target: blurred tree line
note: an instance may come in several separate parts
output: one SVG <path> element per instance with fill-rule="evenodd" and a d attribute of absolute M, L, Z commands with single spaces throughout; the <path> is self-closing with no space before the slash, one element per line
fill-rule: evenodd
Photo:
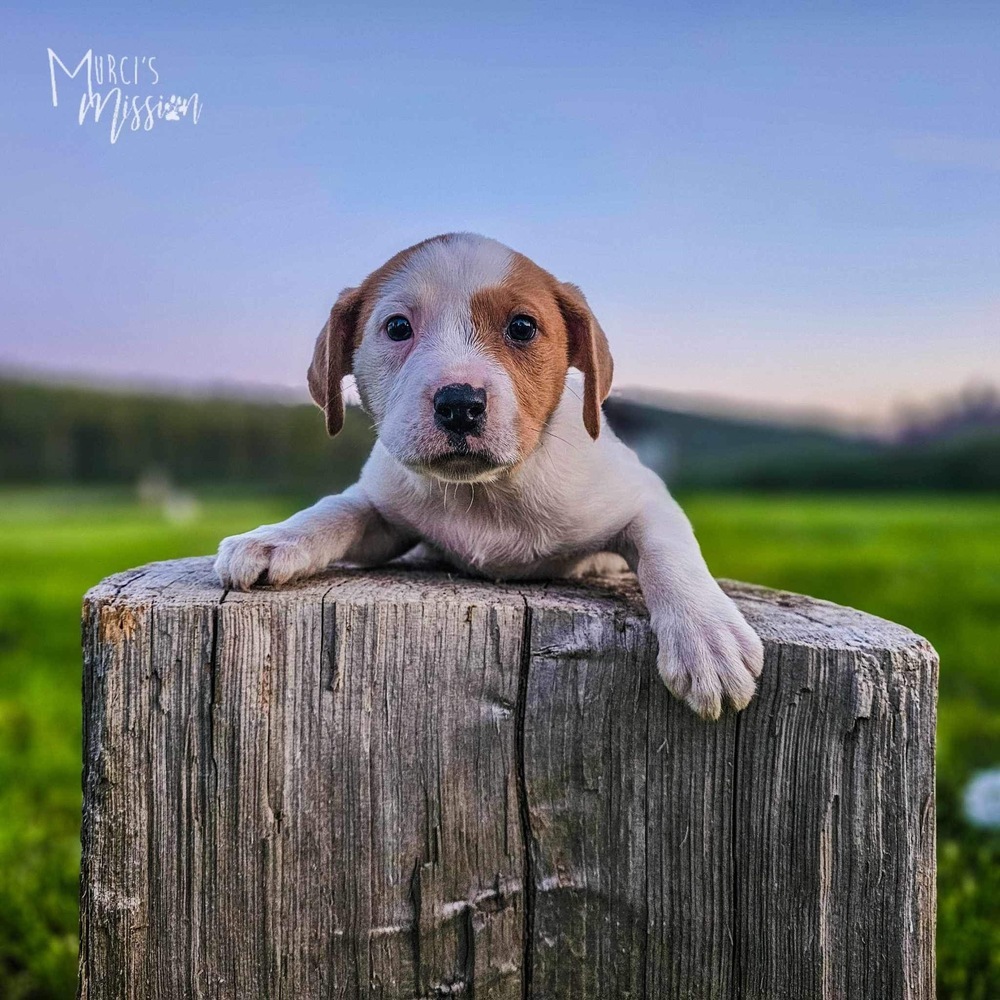
<path fill-rule="evenodd" d="M 0 376 L 0 482 L 7 484 L 134 484 L 153 473 L 184 487 L 238 486 L 247 489 L 319 495 L 354 482 L 374 440 L 368 416 L 349 407 L 343 433 L 333 442 L 326 436 L 321 415 L 313 405 L 229 398 L 182 396 L 44 384 Z M 671 485 L 688 489 L 747 488 L 762 490 L 1000 490 L 1000 429 L 990 423 L 963 424 L 960 430 L 941 434 L 903 435 L 894 443 L 818 429 L 727 417 L 682 413 L 622 397 L 611 397 L 605 408 L 610 423 Z"/>
<path fill-rule="evenodd" d="M 673 487 L 696 489 L 750 489 L 764 491 L 862 491 L 899 490 L 956 491 L 1000 491 L 1000 411 L 968 413 L 961 402 L 962 420 L 950 414 L 941 418 L 937 433 L 924 422 L 918 435 L 905 425 L 893 440 L 843 433 L 824 428 L 681 412 L 614 395 L 605 403 L 605 411 L 616 432 L 636 449 L 646 464 L 656 469 Z"/>
<path fill-rule="evenodd" d="M 320 412 L 313 405 L 217 398 L 201 398 L 35 384 L 5 379 L 0 380 L 0 482 L 15 484 L 132 484 L 153 472 L 183 486 L 226 485 L 278 491 L 328 491 L 355 480 L 374 440 L 365 414 L 351 408 L 342 433 L 334 442 L 327 437 Z"/>

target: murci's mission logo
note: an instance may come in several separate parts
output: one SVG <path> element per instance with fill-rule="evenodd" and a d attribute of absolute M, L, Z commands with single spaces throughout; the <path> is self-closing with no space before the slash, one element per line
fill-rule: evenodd
<path fill-rule="evenodd" d="M 156 67 L 157 56 L 130 56 L 96 55 L 89 49 L 72 70 L 49 48 L 48 59 L 53 107 L 59 107 L 60 83 L 65 87 L 70 86 L 66 81 L 73 81 L 79 90 L 78 124 L 104 124 L 109 130 L 110 142 L 115 144 L 123 131 L 149 132 L 160 122 L 188 122 L 197 125 L 203 105 L 197 92 L 184 95 L 173 93 L 166 96 L 151 92 L 160 84 L 160 74 Z"/>

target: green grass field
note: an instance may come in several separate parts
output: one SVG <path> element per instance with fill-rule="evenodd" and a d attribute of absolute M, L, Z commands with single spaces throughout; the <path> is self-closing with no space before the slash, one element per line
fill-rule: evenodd
<path fill-rule="evenodd" d="M 972 773 L 1000 762 L 1000 499 L 912 496 L 867 498 L 709 496 L 688 497 L 686 505 L 715 573 L 821 596 L 902 622 L 931 639 L 942 657 L 939 723 L 939 997 L 986 1000 L 1000 995 L 1000 836 L 973 829 L 962 820 L 959 798 Z M 79 614 L 82 592 L 108 573 L 156 559 L 211 552 L 221 536 L 287 515 L 297 504 L 272 498 L 235 502 L 205 501 L 195 519 L 178 525 L 118 494 L 0 492 L 0 848 L 0 997 L 10 1000 L 73 997 L 75 988 L 76 910 L 80 792 L 80 683 Z"/>

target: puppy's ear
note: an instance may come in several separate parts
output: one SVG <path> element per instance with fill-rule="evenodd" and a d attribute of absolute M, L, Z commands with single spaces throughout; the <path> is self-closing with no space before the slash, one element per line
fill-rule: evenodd
<path fill-rule="evenodd" d="M 311 364 L 308 370 L 307 379 L 310 394 L 315 403 L 324 410 L 327 433 L 333 437 L 342 429 L 344 421 L 344 405 L 341 384 L 343 377 L 352 372 L 353 353 L 357 345 L 361 293 L 359 288 L 349 288 L 342 291 L 332 309 L 327 323 L 317 339 Z"/>
<path fill-rule="evenodd" d="M 599 436 L 601 421 L 601 405 L 610 393 L 613 374 L 613 362 L 606 337 L 580 289 L 571 283 L 559 283 L 557 295 L 569 336 L 569 364 L 584 373 L 583 417 L 586 428 L 591 437 L 595 439 Z"/>

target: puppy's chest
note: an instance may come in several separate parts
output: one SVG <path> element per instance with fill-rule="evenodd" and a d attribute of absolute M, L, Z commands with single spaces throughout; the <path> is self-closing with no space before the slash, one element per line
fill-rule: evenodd
<path fill-rule="evenodd" d="M 463 565 L 490 574 L 501 576 L 528 570 L 547 559 L 573 551 L 579 545 L 568 517 L 558 510 L 534 510 L 526 508 L 514 501 L 504 502 L 477 503 L 474 496 L 470 498 L 468 489 L 463 489 L 446 500 L 435 498 L 420 504 L 417 510 L 410 512 L 414 529 L 426 540 Z"/>

